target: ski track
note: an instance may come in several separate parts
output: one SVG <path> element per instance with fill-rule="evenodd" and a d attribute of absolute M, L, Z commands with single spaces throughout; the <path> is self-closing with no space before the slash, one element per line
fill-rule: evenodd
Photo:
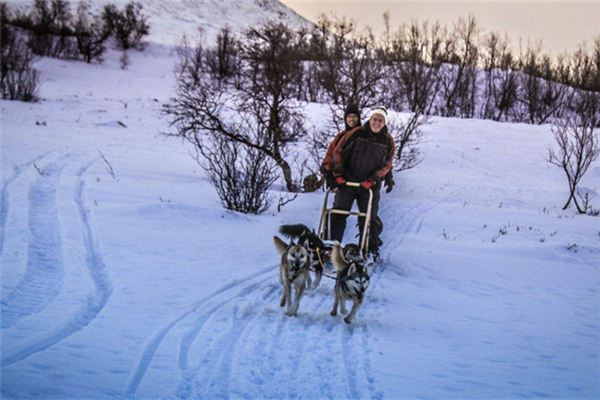
<path fill-rule="evenodd" d="M 260 318 L 260 314 L 256 311 L 260 310 L 261 300 L 256 300 L 249 303 L 245 301 L 240 303 L 245 304 L 245 308 L 253 310 L 253 315 L 248 318 L 244 318 L 245 310 L 240 311 L 240 305 L 234 305 L 233 310 L 234 319 L 231 322 L 231 327 L 228 333 L 220 342 L 218 349 L 222 349 L 220 354 L 217 358 L 221 361 L 216 365 L 212 366 L 207 372 L 212 374 L 199 375 L 205 385 L 197 392 L 208 398 L 230 398 L 230 385 L 231 373 L 233 369 L 236 352 L 240 345 L 240 340 L 249 327 L 253 327 L 256 321 Z M 271 290 L 263 296 L 260 296 L 264 299 L 274 299 L 275 295 L 275 290 Z M 244 295 L 248 297 L 255 289 L 247 291 Z M 237 300 L 245 300 L 245 298 L 240 298 Z M 199 376 L 193 376 L 197 380 Z M 207 379 L 209 375 L 211 379 Z"/>
<path fill-rule="evenodd" d="M 85 173 L 97 159 L 96 159 L 83 166 L 76 174 L 78 178 L 74 196 L 82 222 L 84 231 L 84 245 L 87 255 L 86 260 L 90 275 L 97 291 L 88 297 L 84 305 L 68 319 L 44 334 L 14 349 L 3 354 L 1 365 L 4 367 L 27 358 L 60 342 L 86 326 L 96 318 L 108 301 L 112 292 L 112 286 L 99 248 L 90 214 L 85 205 L 85 182 L 83 178 Z"/>
<path fill-rule="evenodd" d="M 230 282 L 221 287 L 208 296 L 201 299 L 177 317 L 156 332 L 147 343 L 142 350 L 141 355 L 128 380 L 126 389 L 124 394 L 128 396 L 134 395 L 142 381 L 146 372 L 149 367 L 156 352 L 165 336 L 179 323 L 199 310 L 201 306 L 211 300 L 227 293 L 228 291 L 236 289 L 243 285 L 268 273 L 271 273 L 276 269 L 271 266 L 245 277 Z M 179 360 L 183 357 L 180 355 Z"/>
<path fill-rule="evenodd" d="M 62 171 L 66 165 L 67 156 L 43 166 L 42 173 L 29 187 L 29 213 L 28 217 L 29 237 L 27 267 L 23 276 L 16 286 L 6 297 L 1 300 L 2 310 L 2 329 L 8 328 L 21 319 L 41 311 L 59 294 L 62 288 L 64 279 L 64 271 L 59 216 L 56 201 L 56 193 Z M 6 219 L 7 208 L 3 213 L 2 220 Z M 16 171 L 13 181 L 20 172 Z"/>
<path fill-rule="evenodd" d="M 39 155 L 35 158 L 18 166 L 14 166 L 13 173 L 3 182 L 0 197 L 0 257 L 3 253 L 4 241 L 5 240 L 6 224 L 8 216 L 9 206 L 8 186 L 19 177 L 25 169 L 31 166 L 36 162 L 47 156 L 51 151 L 45 152 Z"/>
<path fill-rule="evenodd" d="M 195 318 L 179 339 L 177 366 L 181 372 L 181 380 L 172 396 L 183 399 L 200 398 L 226 398 L 230 397 L 251 398 L 258 393 L 266 397 L 293 398 L 308 396 L 331 398 L 364 398 L 381 399 L 385 396 L 376 387 L 376 379 L 370 359 L 372 352 L 370 346 L 371 331 L 367 323 L 361 320 L 361 315 L 368 310 L 361 310 L 352 325 L 346 325 L 341 316 L 333 318 L 328 315 L 332 294 L 332 282 L 325 278 L 316 290 L 307 291 L 301 303 L 297 317 L 286 317 L 279 305 L 280 287 L 276 280 L 275 267 L 269 267 L 246 277 L 232 281 L 196 303 L 156 332 L 143 348 L 137 366 L 132 370 L 124 395 L 134 396 L 166 335 L 178 324 L 191 317 Z M 386 248 L 394 248 L 401 245 L 407 235 L 419 233 L 427 213 L 435 206 L 421 207 L 412 208 L 390 216 L 405 226 L 404 235 L 391 239 Z M 375 266 L 370 292 L 374 293 L 387 268 L 384 262 Z M 367 305 L 373 311 L 382 306 L 374 302 Z M 190 360 L 192 348 L 198 349 L 195 360 Z M 215 337 L 211 334 L 216 331 L 225 332 L 223 336 Z"/>

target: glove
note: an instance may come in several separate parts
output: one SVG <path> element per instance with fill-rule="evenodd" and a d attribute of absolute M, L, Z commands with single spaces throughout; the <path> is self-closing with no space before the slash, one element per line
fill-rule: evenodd
<path fill-rule="evenodd" d="M 387 179 L 387 177 L 383 185 L 386 187 L 386 193 L 390 193 L 393 189 L 395 185 L 395 181 L 391 178 Z"/>
<path fill-rule="evenodd" d="M 346 181 L 344 177 L 340 175 L 340 176 L 335 177 L 336 188 L 337 187 L 344 186 L 346 183 Z"/>
<path fill-rule="evenodd" d="M 371 188 L 373 186 L 373 182 L 372 181 L 367 179 L 367 180 L 362 181 L 360 184 L 361 187 L 367 190 Z"/>
<path fill-rule="evenodd" d="M 331 189 L 335 188 L 336 187 L 335 180 L 332 174 L 327 174 L 324 176 L 326 188 Z"/>

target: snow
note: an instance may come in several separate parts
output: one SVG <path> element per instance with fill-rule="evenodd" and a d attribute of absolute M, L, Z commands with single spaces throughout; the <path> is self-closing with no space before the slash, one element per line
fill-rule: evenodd
<path fill-rule="evenodd" d="M 422 146 L 423 162 L 412 170 L 396 174 L 397 187 L 389 194 L 382 193 L 381 212 L 385 225 L 382 264 L 375 266 L 365 303 L 350 327 L 331 315 L 333 281 L 323 277 L 320 288 L 305 295 L 296 318 L 286 317 L 279 306 L 278 257 L 271 240 L 281 223 L 303 223 L 316 228 L 324 193 L 302 194 L 279 213 L 274 209 L 258 217 L 225 211 L 186 142 L 165 136 L 169 122 L 160 115 L 161 105 L 173 95 L 175 54 L 169 46 L 151 44 L 145 52 L 131 52 L 129 70 L 119 69 L 119 52 L 111 51 L 102 66 L 43 58 L 36 64 L 44 76 L 39 104 L 0 101 L 2 112 L 0 241 L 2 317 L 1 338 L 1 398 L 378 398 L 600 398 L 600 219 L 560 209 L 567 197 L 567 185 L 561 171 L 543 160 L 553 141 L 550 127 L 468 120 L 435 118 L 426 126 Z M 324 127 L 328 119 L 328 105 L 308 104 L 309 122 Z M 600 193 L 600 163 L 593 164 L 581 186 Z"/>
<path fill-rule="evenodd" d="M 209 43 L 213 43 L 217 35 L 223 27 L 227 27 L 236 34 L 240 34 L 250 27 L 260 26 L 267 21 L 281 21 L 293 27 L 310 27 L 312 23 L 278 0 L 179 0 L 175 1 L 153 0 L 137 1 L 143 6 L 142 13 L 147 16 L 150 29 L 148 40 L 153 43 L 167 45 L 179 45 L 184 35 L 189 38 L 196 38 L 200 32 Z M 132 0 L 87 0 L 94 14 L 100 14 L 105 4 L 114 4 L 121 10 Z M 22 9 L 30 9 L 33 0 L 11 0 L 6 3 L 15 5 Z M 69 1 L 71 14 L 76 14 L 77 6 L 80 1 Z"/>

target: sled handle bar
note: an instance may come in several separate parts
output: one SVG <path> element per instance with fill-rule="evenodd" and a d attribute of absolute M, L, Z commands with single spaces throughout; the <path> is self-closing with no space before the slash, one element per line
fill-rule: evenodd
<path fill-rule="evenodd" d="M 355 215 L 361 217 L 365 217 L 365 220 L 362 235 L 360 246 L 361 250 L 366 254 L 368 250 L 368 237 L 370 228 L 373 193 L 372 189 L 368 188 L 369 196 L 366 213 L 341 210 L 327 207 L 329 194 L 336 189 L 327 189 L 323 203 L 322 213 L 320 220 L 318 233 L 321 239 L 329 239 L 324 237 L 324 229 L 327 224 L 327 234 L 329 235 L 330 222 L 328 221 L 331 214 L 350 215 Z M 357 188 L 361 187 L 360 182 L 345 182 L 345 186 Z"/>
<path fill-rule="evenodd" d="M 346 182 L 345 185 L 351 187 L 359 187 L 361 186 L 359 182 Z"/>

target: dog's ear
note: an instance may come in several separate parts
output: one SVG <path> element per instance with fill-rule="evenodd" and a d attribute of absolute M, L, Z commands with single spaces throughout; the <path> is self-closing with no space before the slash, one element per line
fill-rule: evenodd
<path fill-rule="evenodd" d="M 282 255 L 286 251 L 288 246 L 287 245 L 282 239 L 277 236 L 274 236 L 273 239 L 275 246 L 279 254 Z"/>
<path fill-rule="evenodd" d="M 349 267 L 348 274 L 349 275 L 351 275 L 355 273 L 357 269 L 356 264 L 355 262 L 352 262 Z"/>
<path fill-rule="evenodd" d="M 363 269 L 363 273 L 368 277 L 369 276 L 368 265 L 365 265 Z"/>
<path fill-rule="evenodd" d="M 333 247 L 332 252 L 331 259 L 332 263 L 338 271 L 344 271 L 347 267 L 347 262 L 344 257 L 342 248 L 338 242 L 336 242 Z"/>

